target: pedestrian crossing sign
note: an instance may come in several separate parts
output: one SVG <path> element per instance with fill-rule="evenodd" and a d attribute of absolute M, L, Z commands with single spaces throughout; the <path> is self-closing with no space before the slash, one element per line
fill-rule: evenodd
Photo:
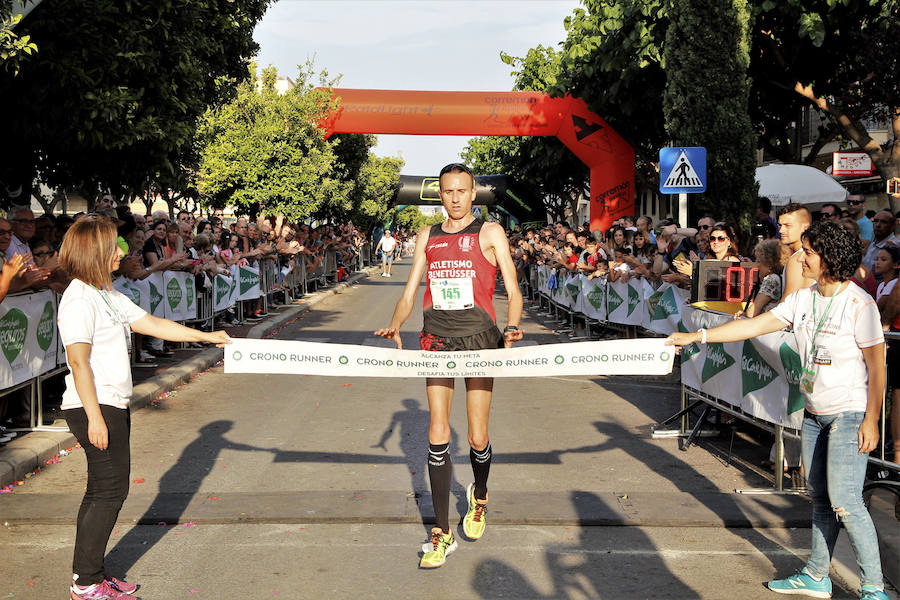
<path fill-rule="evenodd" d="M 660 164 L 660 193 L 699 193 L 705 191 L 707 182 L 706 171 L 706 147 L 667 147 L 660 149 L 659 156 Z"/>

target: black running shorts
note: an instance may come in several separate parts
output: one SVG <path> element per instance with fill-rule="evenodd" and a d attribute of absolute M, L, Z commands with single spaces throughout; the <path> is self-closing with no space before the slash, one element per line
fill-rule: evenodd
<path fill-rule="evenodd" d="M 439 336 L 422 331 L 419 336 L 421 350 L 446 352 L 457 351 L 469 351 L 504 348 L 504 336 L 496 326 L 473 335 L 460 337 Z"/>

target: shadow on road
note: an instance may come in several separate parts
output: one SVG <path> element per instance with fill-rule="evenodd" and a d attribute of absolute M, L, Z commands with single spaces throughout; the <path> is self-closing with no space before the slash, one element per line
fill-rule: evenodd
<path fill-rule="evenodd" d="M 582 527 L 578 545 L 552 545 L 545 548 L 546 570 L 553 588 L 546 595 L 532 586 L 527 576 L 514 566 L 501 560 L 489 559 L 480 563 L 473 574 L 471 588 L 481 598 L 553 599 L 570 598 L 620 598 L 649 597 L 691 599 L 700 596 L 670 570 L 653 542 L 636 528 L 637 542 L 632 540 L 626 553 L 612 554 L 598 552 L 589 536 L 589 529 Z M 581 520 L 589 519 L 590 515 L 582 512 L 582 508 L 591 507 L 588 512 L 593 512 L 597 506 L 605 504 L 600 497 L 590 492 L 573 491 L 570 496 Z M 647 596 L 647 589 L 657 589 L 658 595 Z M 639 555 L 639 569 L 635 568 L 636 560 L 635 554 Z"/>
<path fill-rule="evenodd" d="M 229 420 L 219 420 L 208 423 L 198 430 L 199 436 L 186 446 L 176 462 L 160 479 L 158 494 L 138 523 L 150 527 L 132 527 L 108 553 L 108 566 L 113 573 L 120 573 L 124 576 L 142 557 L 167 535 L 171 525 L 176 525 L 198 491 L 203 480 L 213 467 L 222 450 L 256 451 L 268 449 L 228 441 L 224 436 L 235 424 Z M 165 514 L 166 522 L 160 522 L 159 514 Z"/>
<path fill-rule="evenodd" d="M 411 477 L 411 485 L 423 523 L 432 518 L 431 507 L 423 506 L 423 500 L 427 501 L 430 496 L 423 497 L 423 492 L 428 492 L 430 488 L 426 478 L 427 433 L 429 425 L 429 412 L 421 409 L 418 400 L 407 398 L 402 401 L 404 409 L 394 412 L 378 443 L 371 448 L 381 448 L 387 451 L 386 444 L 397 428 L 398 443 L 403 454 Z M 456 479 L 456 468 L 461 468 L 458 458 L 455 463 L 450 492 L 456 497 L 457 510 L 463 513 L 467 510 L 464 486 Z M 458 449 L 458 434 L 451 426 L 451 449 Z"/>

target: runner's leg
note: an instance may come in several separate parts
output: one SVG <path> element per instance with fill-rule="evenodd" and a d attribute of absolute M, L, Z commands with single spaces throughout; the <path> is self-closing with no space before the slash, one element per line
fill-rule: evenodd
<path fill-rule="evenodd" d="M 426 389 L 430 412 L 428 469 L 436 521 L 436 525 L 445 533 L 449 532 L 449 497 L 452 478 L 452 465 L 449 445 L 451 434 L 449 421 L 455 380 L 451 378 L 426 378 Z"/>
<path fill-rule="evenodd" d="M 475 482 L 474 495 L 476 499 L 483 500 L 487 498 L 487 484 L 492 458 L 488 429 L 490 410 L 492 398 L 493 378 L 466 378 L 467 395 L 468 440 L 471 448 L 470 457 Z"/>

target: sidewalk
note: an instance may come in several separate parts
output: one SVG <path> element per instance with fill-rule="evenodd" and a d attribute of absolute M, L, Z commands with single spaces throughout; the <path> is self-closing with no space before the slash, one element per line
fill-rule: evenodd
<path fill-rule="evenodd" d="M 132 411 L 145 407 L 165 393 L 173 390 L 196 374 L 208 369 L 223 358 L 223 350 L 218 348 L 178 350 L 172 359 L 159 359 L 155 361 L 159 366 L 155 368 L 133 368 L 134 393 L 131 402 Z M 70 432 L 33 431 L 19 436 L 0 448 L 0 487 L 24 479 L 67 448 L 71 448 L 77 442 Z M 351 275 L 349 280 L 309 295 L 296 304 L 271 309 L 270 316 L 255 325 L 245 325 L 228 329 L 229 334 L 238 337 L 261 338 L 290 320 L 303 314 L 320 302 L 380 270 L 380 266 L 373 266 Z"/>

